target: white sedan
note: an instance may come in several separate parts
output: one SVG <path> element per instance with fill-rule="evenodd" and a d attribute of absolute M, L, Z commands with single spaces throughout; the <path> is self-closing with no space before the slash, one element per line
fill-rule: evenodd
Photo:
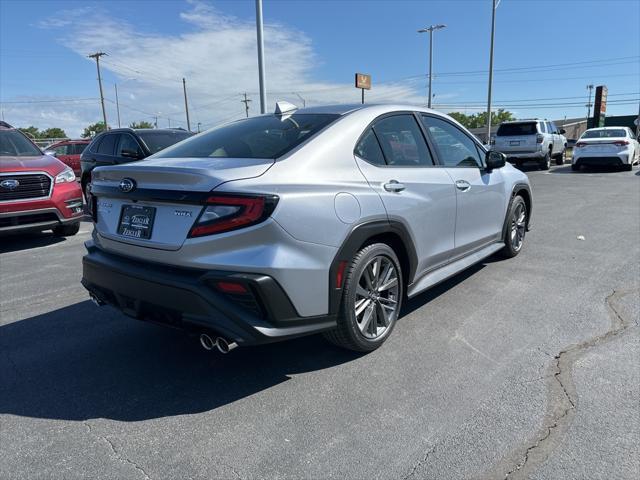
<path fill-rule="evenodd" d="M 577 171 L 583 166 L 621 166 L 628 171 L 632 170 L 633 165 L 640 162 L 640 144 L 632 130 L 627 127 L 604 127 L 589 129 L 585 131 L 575 145 L 572 157 L 572 170 Z"/>

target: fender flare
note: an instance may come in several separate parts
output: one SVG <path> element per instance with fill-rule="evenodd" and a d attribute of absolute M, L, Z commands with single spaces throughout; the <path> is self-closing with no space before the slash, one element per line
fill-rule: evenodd
<path fill-rule="evenodd" d="M 407 258 L 408 268 L 407 275 L 408 283 L 411 283 L 416 271 L 418 261 L 415 246 L 411 236 L 407 228 L 401 221 L 386 220 L 374 220 L 358 224 L 352 228 L 336 254 L 329 270 L 329 314 L 337 314 L 342 297 L 343 286 L 337 288 L 335 282 L 340 264 L 342 261 L 350 262 L 363 245 L 371 238 L 382 235 L 391 234 L 397 237 L 403 244 Z"/>
<path fill-rule="evenodd" d="M 531 226 L 531 217 L 533 206 L 533 199 L 530 186 L 526 183 L 516 183 L 512 188 L 508 205 L 505 215 L 505 219 L 503 224 L 502 235 L 501 239 L 506 240 L 506 236 L 508 225 L 508 217 L 511 207 L 513 200 L 518 194 L 524 190 L 528 194 L 528 199 L 524 198 L 527 209 L 526 230 L 530 232 Z"/>

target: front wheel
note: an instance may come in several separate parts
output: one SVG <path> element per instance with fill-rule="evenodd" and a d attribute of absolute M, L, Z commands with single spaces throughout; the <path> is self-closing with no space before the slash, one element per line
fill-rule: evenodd
<path fill-rule="evenodd" d="M 563 165 L 565 160 L 565 151 L 563 148 L 563 150 L 556 158 L 556 165 Z"/>
<path fill-rule="evenodd" d="M 387 244 L 377 243 L 365 247 L 357 253 L 349 266 L 344 283 L 341 305 L 336 329 L 324 334 L 331 343 L 347 349 L 363 352 L 373 351 L 382 345 L 391 333 L 399 316 L 403 294 L 402 272 L 395 252 Z"/>
<path fill-rule="evenodd" d="M 507 216 L 506 223 L 505 246 L 500 252 L 503 258 L 512 258 L 518 255 L 522 248 L 525 239 L 527 219 L 527 210 L 525 200 L 520 196 L 515 196 L 511 204 Z"/>

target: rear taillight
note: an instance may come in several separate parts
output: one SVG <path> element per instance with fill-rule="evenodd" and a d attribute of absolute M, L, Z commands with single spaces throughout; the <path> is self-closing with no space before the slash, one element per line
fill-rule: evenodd
<path fill-rule="evenodd" d="M 225 232 L 254 225 L 263 221 L 271 215 L 278 201 L 278 197 L 271 195 L 267 196 L 259 195 L 234 195 L 218 194 L 206 198 L 205 207 L 188 234 L 190 238 Z"/>
<path fill-rule="evenodd" d="M 543 143 L 544 137 L 542 134 L 537 134 L 536 139 L 536 143 L 540 144 Z"/>
<path fill-rule="evenodd" d="M 577 142 L 575 145 L 576 148 L 581 148 L 587 145 L 585 144 L 587 143 L 581 142 Z"/>
<path fill-rule="evenodd" d="M 623 141 L 616 141 L 615 140 L 614 145 L 619 146 L 624 146 L 629 145 L 630 142 L 626 140 L 621 140 Z"/>

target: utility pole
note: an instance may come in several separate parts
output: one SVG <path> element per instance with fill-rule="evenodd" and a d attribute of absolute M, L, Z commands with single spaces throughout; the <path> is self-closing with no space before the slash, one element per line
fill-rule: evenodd
<path fill-rule="evenodd" d="M 197 133 L 200 133 L 201 131 L 201 122 L 198 122 L 197 125 Z"/>
<path fill-rule="evenodd" d="M 156 116 L 158 115 L 154 116 L 154 126 L 157 130 L 158 126 L 158 116 Z"/>
<path fill-rule="evenodd" d="M 486 138 L 486 144 L 490 146 L 491 138 L 491 118 L 492 114 L 491 110 L 492 94 L 493 67 L 494 51 L 495 18 L 497 6 L 496 0 L 492 0 L 492 22 L 491 27 L 490 50 L 489 78 L 488 81 L 488 92 L 487 115 Z"/>
<path fill-rule="evenodd" d="M 265 75 L 264 52 L 263 27 L 262 0 L 256 0 L 256 18 L 257 38 L 258 60 L 259 81 L 260 97 L 260 107 L 262 115 L 266 113 L 266 105 L 267 101 L 266 96 Z"/>
<path fill-rule="evenodd" d="M 191 132 L 189 114 L 187 96 L 186 85 L 186 81 L 184 77 L 183 77 L 182 81 L 183 83 L 184 99 L 186 115 L 187 126 L 187 130 Z"/>
<path fill-rule="evenodd" d="M 247 93 L 244 93 L 244 99 L 240 101 L 245 104 L 245 110 L 247 119 L 249 116 L 249 102 L 253 101 L 247 97 Z"/>
<path fill-rule="evenodd" d="M 107 122 L 103 91 L 101 78 L 101 74 L 100 69 L 99 60 L 101 56 L 108 55 L 103 52 L 97 52 L 88 56 L 88 58 L 94 58 L 96 61 L 99 87 L 101 103 L 104 124 L 105 126 L 105 130 L 108 129 Z"/>
<path fill-rule="evenodd" d="M 114 83 L 115 94 L 116 102 L 117 114 L 118 128 L 122 127 L 121 126 L 120 118 L 119 103 L 118 95 L 117 84 Z"/>
<path fill-rule="evenodd" d="M 587 113 L 585 129 L 589 129 L 589 119 L 591 115 L 591 109 L 590 111 L 591 105 L 591 100 L 592 92 L 594 87 L 593 83 L 586 86 L 586 87 L 589 92 L 588 95 L 588 102 L 586 106 L 587 108 Z"/>
<path fill-rule="evenodd" d="M 307 107 L 306 106 L 306 102 L 304 98 L 298 93 L 296 92 L 292 92 L 302 101 L 303 105 L 303 108 Z"/>
<path fill-rule="evenodd" d="M 432 70 L 433 48 L 433 31 L 447 27 L 443 24 L 439 24 L 437 25 L 432 25 L 428 27 L 418 30 L 418 33 L 429 33 L 429 71 L 428 94 L 428 108 L 431 108 L 432 104 Z"/>

